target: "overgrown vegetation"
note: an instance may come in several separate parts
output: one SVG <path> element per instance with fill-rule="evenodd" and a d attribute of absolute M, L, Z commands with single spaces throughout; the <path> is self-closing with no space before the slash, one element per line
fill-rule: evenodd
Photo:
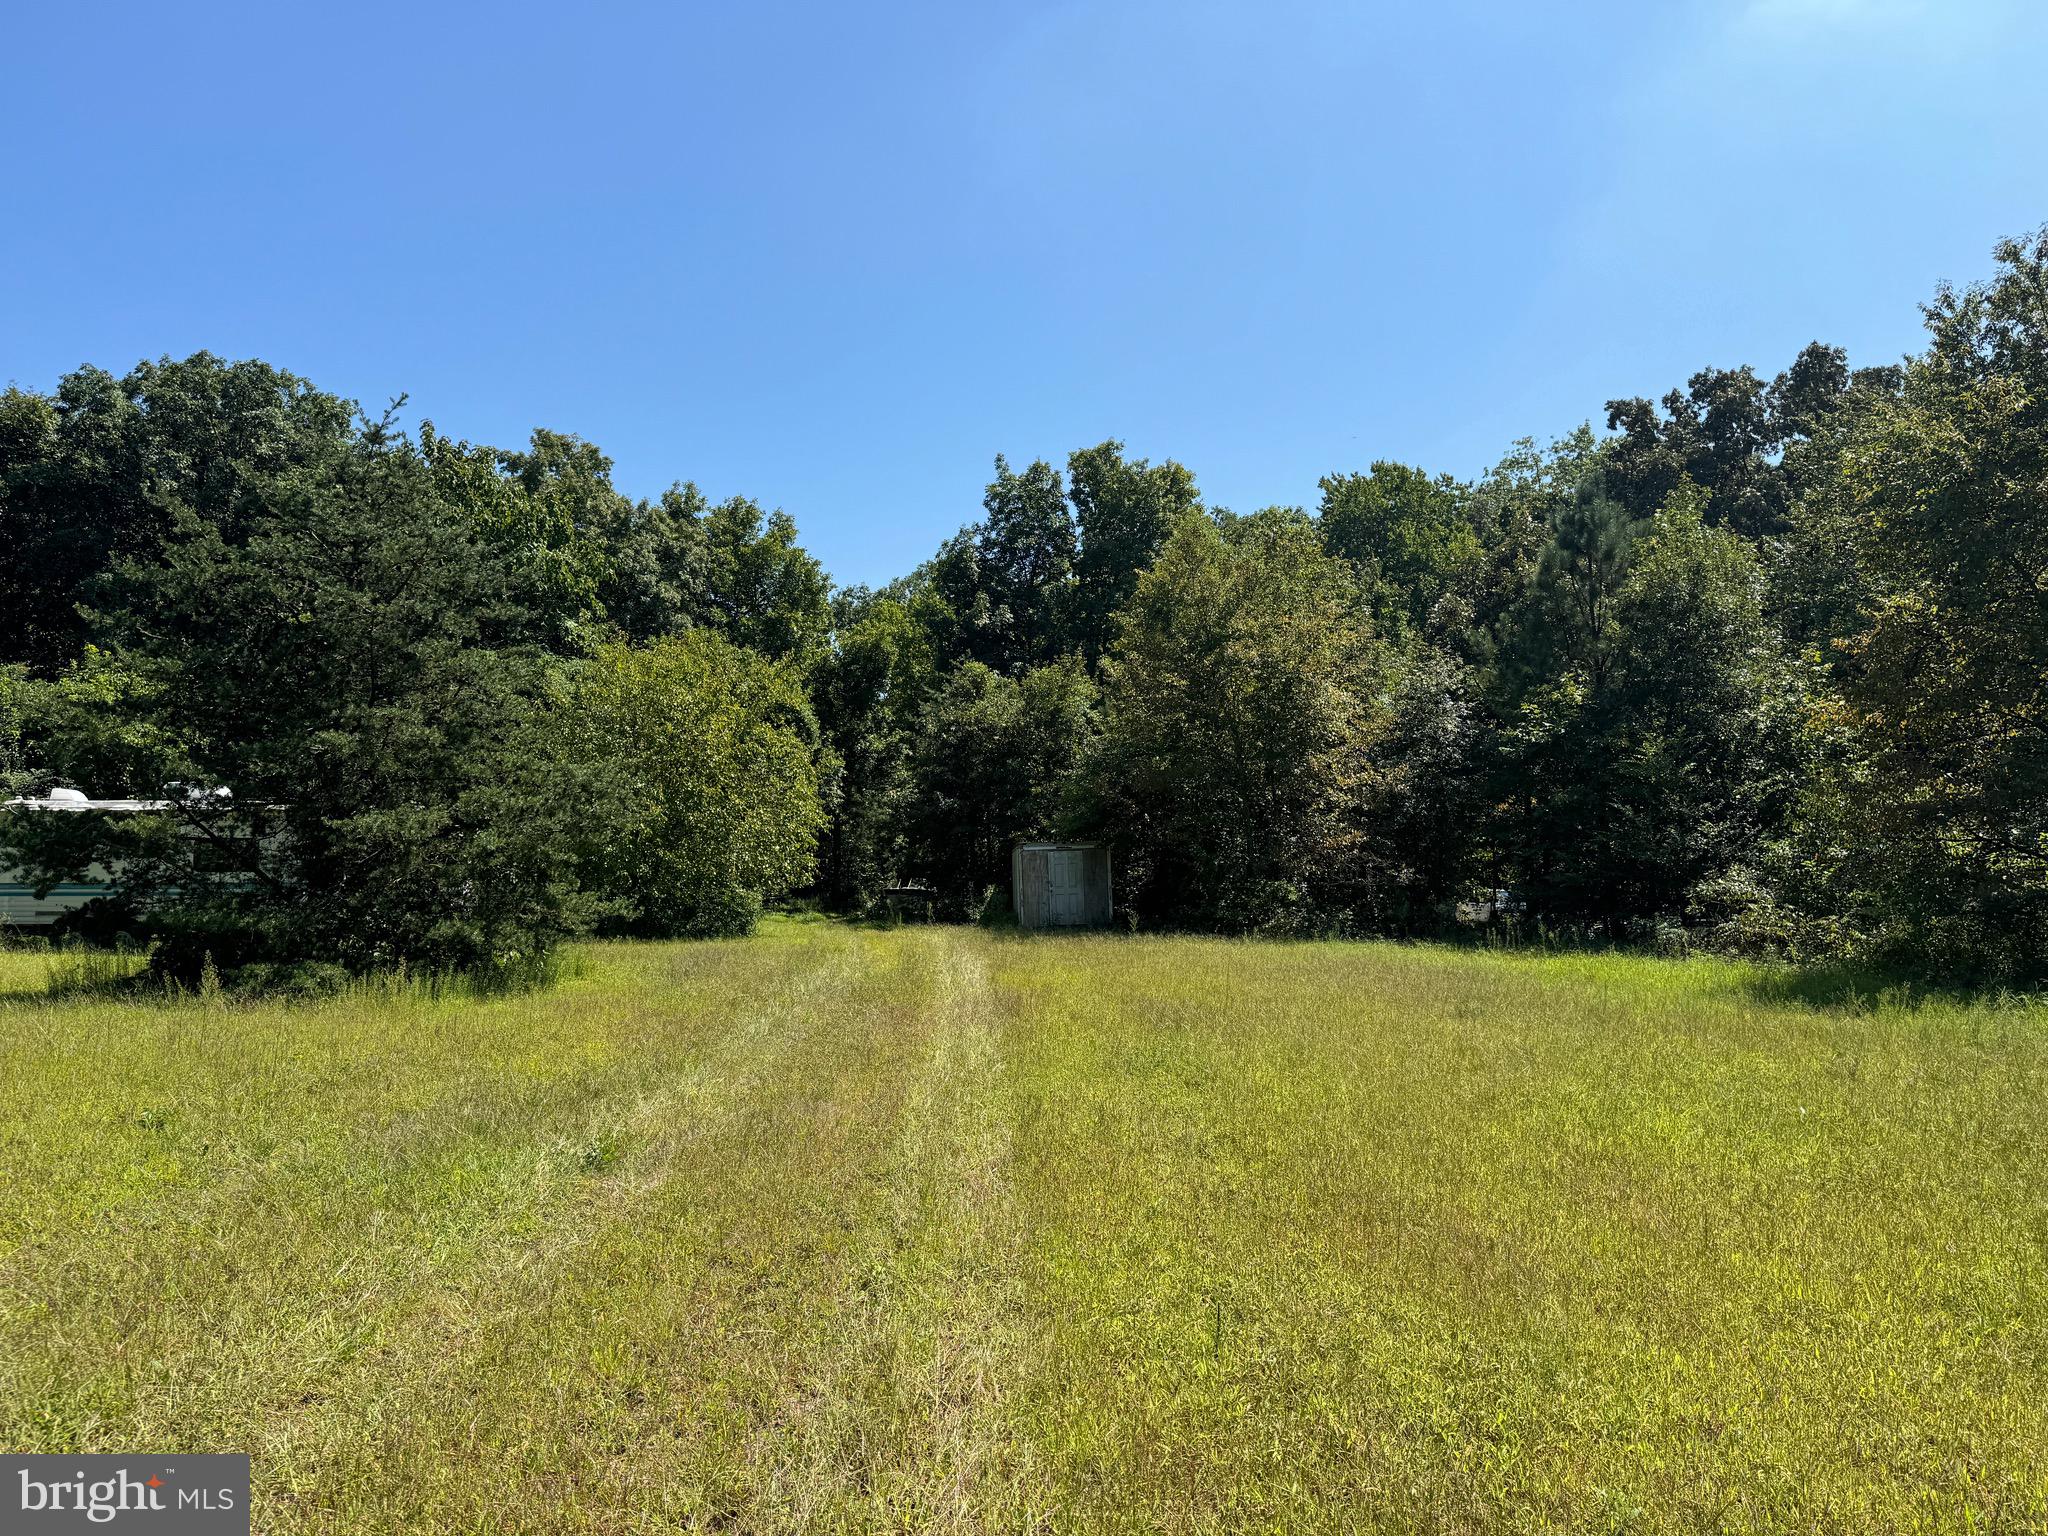
<path fill-rule="evenodd" d="M 2039 1150 L 2048 1140 L 2048 1036 L 2037 1008 L 1789 997 L 1798 977 L 1724 962 L 1197 938 L 1011 940 L 964 928 L 780 922 L 749 943 L 598 945 L 549 993 L 480 999 L 377 978 L 325 1003 L 47 999 L 44 956 L 0 951 L 0 1442 L 15 1450 L 230 1449 L 253 1453 L 259 1531 L 529 1530 L 2033 1530 L 2048 1522 L 2048 1264 L 2040 1240 Z"/>
<path fill-rule="evenodd" d="M 799 681 L 790 667 L 701 628 L 638 648 L 619 643 L 599 647 L 580 674 L 568 710 L 569 756 L 582 767 L 593 790 L 585 821 L 583 885 L 607 901 L 616 920 L 631 931 L 658 936 L 725 936 L 749 932 L 759 912 L 761 892 L 792 889 L 808 878 L 820 819 L 815 724 Z"/>
<path fill-rule="evenodd" d="M 1473 484 L 1390 461 L 1324 477 L 1317 508 L 1209 508 L 1185 465 L 1128 459 L 1117 441 L 995 472 L 977 520 L 886 590 L 833 590 L 786 516 L 741 497 L 713 506 L 690 484 L 637 504 L 616 491 L 597 447 L 543 430 L 516 452 L 398 431 L 270 366 L 197 357 L 0 396 L 0 783 L 167 802 L 148 817 L 0 817 L 0 852 L 48 882 L 118 858 L 125 896 L 88 924 L 157 937 L 159 971 L 319 963 L 347 969 L 512 967 L 604 921 L 662 933 L 735 932 L 767 901 L 796 890 L 850 912 L 915 881 L 956 917 L 982 910 L 1016 836 L 1055 833 L 1114 841 L 1122 910 L 1138 925 L 1271 933 L 1442 933 L 1472 891 L 1511 889 L 1547 934 L 1886 965 L 2004 986 L 2048 982 L 2048 232 L 1999 246 L 1991 281 L 1935 297 L 1923 355 L 1853 372 L 1842 352 L 1815 342 L 1775 376 L 1709 367 L 1663 398 L 1607 401 L 1605 419 L 1542 450 L 1526 441 Z"/>

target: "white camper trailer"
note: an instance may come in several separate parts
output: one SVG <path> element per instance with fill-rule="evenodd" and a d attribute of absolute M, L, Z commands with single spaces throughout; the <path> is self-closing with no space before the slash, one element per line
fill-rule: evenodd
<path fill-rule="evenodd" d="M 0 931 L 15 929 L 45 930 L 94 899 L 114 893 L 117 888 L 115 875 L 99 864 L 86 869 L 84 880 L 59 884 L 40 897 L 21 871 L 0 863 Z M 59 787 L 42 796 L 14 798 L 0 803 L 0 810 L 33 812 L 134 814 L 168 809 L 170 801 L 96 800 L 75 789 Z"/>

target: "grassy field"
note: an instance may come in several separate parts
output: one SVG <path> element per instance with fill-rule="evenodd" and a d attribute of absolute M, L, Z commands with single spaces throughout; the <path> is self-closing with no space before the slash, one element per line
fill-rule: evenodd
<path fill-rule="evenodd" d="M 781 921 L 744 943 L 590 947 L 550 993 L 482 1001 L 393 992 L 297 1006 L 47 999 L 39 956 L 0 953 L 0 1448 L 251 1451 L 261 1532 L 794 1530 L 2034 1530 L 2048 1528 L 2048 1013 L 2012 1007 L 1803 1006 L 1756 972 L 1701 962 L 1515 956 L 1390 946 L 1017 938 Z"/>

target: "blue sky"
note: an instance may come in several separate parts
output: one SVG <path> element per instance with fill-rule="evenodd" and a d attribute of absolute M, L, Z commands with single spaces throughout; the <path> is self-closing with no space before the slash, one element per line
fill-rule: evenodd
<path fill-rule="evenodd" d="M 531 7 L 35 6 L 10 15 L 0 81 L 11 168 L 0 214 L 0 379 L 45 389 L 67 368 L 196 351 L 265 358 L 371 405 L 406 390 L 415 412 L 470 440 L 515 445 L 537 424 L 585 435 L 612 454 L 622 489 L 650 495 L 677 478 L 786 507 L 839 580 L 879 582 L 908 569 L 978 509 L 993 454 L 1050 458 L 1114 435 L 1138 455 L 1183 459 L 1214 504 L 1312 503 L 1318 476 L 1387 457 L 1470 475 L 1523 435 L 1556 436 L 1621 394 L 1660 394 L 1706 363 L 1776 369 L 1816 336 L 1882 362 L 1918 345 L 1918 306 L 1941 280 L 1984 276 L 1994 239 L 2048 221 L 2048 7 L 2024 0 L 1697 0 L 1650 4 L 956 3 Z"/>

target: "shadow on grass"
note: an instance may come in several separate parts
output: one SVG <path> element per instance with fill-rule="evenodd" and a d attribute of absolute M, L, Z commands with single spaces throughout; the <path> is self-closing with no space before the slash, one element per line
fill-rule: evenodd
<path fill-rule="evenodd" d="M 2048 1003 L 2048 994 L 2015 990 L 1995 984 L 1938 980 L 1896 969 L 1840 963 L 1760 968 L 1742 984 L 1745 991 L 1761 1001 L 1855 1012 L 1884 1007 L 1915 1008 L 1928 1005 L 1963 1007 L 2037 1007 Z"/>
<path fill-rule="evenodd" d="M 66 944 L 0 947 L 0 1005 L 53 1000 L 95 1000 L 157 1004 L 194 999 L 204 1001 L 315 1004 L 346 998 L 387 998 L 401 995 L 479 1001 L 543 991 L 587 973 L 587 961 L 573 949 L 557 948 L 526 960 L 491 968 L 428 970 L 391 969 L 352 974 L 338 965 L 316 962 L 253 964 L 222 974 L 207 965 L 197 979 L 161 974 L 151 966 L 151 951 L 137 946 Z"/>
<path fill-rule="evenodd" d="M 146 955 L 131 947 L 86 945 L 79 943 L 51 944 L 39 941 L 0 945 L 0 1002 L 18 1002 L 52 998 L 118 995 L 130 989 L 147 961 Z"/>

